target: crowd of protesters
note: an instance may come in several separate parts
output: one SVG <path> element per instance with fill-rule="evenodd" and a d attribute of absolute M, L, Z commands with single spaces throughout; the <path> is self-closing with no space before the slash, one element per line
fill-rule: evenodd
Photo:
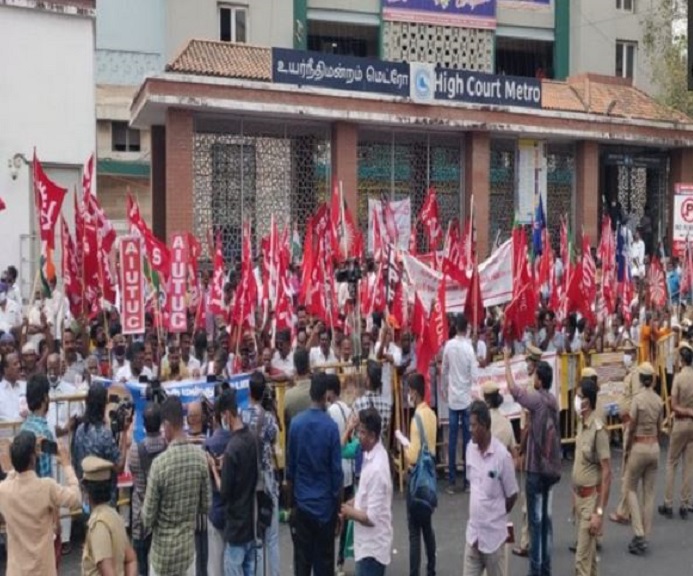
<path fill-rule="evenodd" d="M 684 519 L 692 508 L 687 447 L 693 440 L 693 348 L 688 344 L 691 322 L 679 312 L 680 272 L 674 259 L 668 262 L 669 307 L 655 309 L 646 305 L 644 277 L 628 314 L 615 314 L 592 325 L 575 313 L 560 321 L 543 300 L 534 323 L 515 341 L 504 337 L 502 308 L 488 309 L 481 329 L 471 327 L 463 314 L 449 317 L 450 335 L 424 374 L 417 370 L 417 339 L 384 313 L 363 318 L 356 331 L 344 312 L 329 322 L 311 317 L 301 305 L 293 309 L 292 330 L 273 331 L 271 313 L 262 319 L 259 306 L 254 328 L 228 326 L 227 315 L 206 311 L 203 327 L 198 326 L 199 307 L 190 309 L 188 332 L 166 334 L 154 309 L 146 314 L 144 334 L 124 336 L 117 308 L 109 306 L 89 319 L 71 317 L 65 298 L 55 283 L 49 296 L 38 290 L 27 305 L 21 301 L 16 268 L 9 266 L 0 283 L 0 419 L 3 442 L 0 511 L 6 523 L 7 574 L 57 574 L 62 556 L 70 553 L 79 511 L 88 515 L 82 561 L 84 574 L 230 575 L 270 574 L 323 575 L 344 573 L 347 556 L 354 556 L 357 576 L 383 575 L 391 560 L 393 539 L 391 454 L 402 453 L 405 469 L 413 470 L 425 448 L 447 462 L 447 492 L 469 492 L 469 520 L 465 536 L 464 574 L 503 575 L 508 516 L 520 496 L 527 532 L 514 552 L 529 559 L 530 575 L 551 575 L 551 494 L 561 472 L 544 448 L 560 434 L 555 376 L 542 354 L 622 351 L 627 377 L 620 417 L 623 423 L 624 464 L 621 482 L 611 481 L 610 437 L 597 410 L 598 379 L 587 369 L 571 389 L 578 425 L 572 480 L 576 515 L 576 574 L 597 574 L 596 552 L 612 485 L 621 486 L 621 501 L 608 518 L 632 525 L 634 536 L 627 549 L 638 556 L 647 553 L 661 433 L 665 423 L 655 361 L 664 361 L 666 386 L 673 414 L 662 516 L 673 517 L 675 468 L 681 463 L 685 473 L 678 513 Z M 234 388 L 220 384 L 214 398 L 183 405 L 175 396 L 148 402 L 142 414 L 145 439 L 134 443 L 130 429 L 114 435 L 108 419 L 112 392 L 127 394 L 125 383 L 141 380 L 168 382 L 211 378 L 221 383 L 236 374 L 249 374 L 249 404 L 241 406 Z M 508 367 L 507 390 L 524 409 L 522 425 L 514 429 L 498 408 L 504 402 L 497 385 L 485 386 L 478 399 L 471 394 L 480 370 L 496 359 L 525 356 L 531 386 L 518 388 Z M 436 543 L 431 514 L 421 513 L 408 491 L 407 513 L 411 575 L 421 571 L 423 536 L 426 574 L 436 574 Z M 128 520 L 111 513 L 121 496 L 117 478 L 125 471 L 133 476 Z M 288 518 L 293 542 L 293 557 L 281 557 L 279 542 L 279 515 Z M 231 269 L 224 287 L 225 303 L 231 309 L 237 274 Z M 441 418 L 449 421 L 447 458 L 439 453 Z M 209 273 L 201 273 L 202 307 L 209 296 Z M 283 413 L 277 413 L 276 386 L 285 386 Z M 463 445 L 463 474 L 458 484 L 458 435 Z M 288 285 L 298 294 L 298 269 L 292 266 Z M 347 285 L 338 291 L 345 311 L 352 296 Z M 670 334 L 670 343 L 663 359 L 656 343 Z M 406 416 L 395 431 L 395 406 L 400 404 Z M 364 283 L 373 280 L 374 265 L 364 264 Z"/>

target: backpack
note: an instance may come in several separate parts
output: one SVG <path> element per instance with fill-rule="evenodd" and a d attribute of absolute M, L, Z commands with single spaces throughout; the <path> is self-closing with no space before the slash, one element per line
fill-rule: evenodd
<path fill-rule="evenodd" d="M 265 416 L 264 410 L 260 407 L 260 412 L 254 428 L 254 432 L 257 455 L 257 481 L 255 489 L 254 514 L 254 527 L 256 540 L 263 540 L 265 533 L 271 525 L 273 516 L 274 508 L 273 499 L 265 483 L 264 472 L 262 468 L 263 447 L 262 434 L 264 426 Z"/>
<path fill-rule="evenodd" d="M 561 478 L 561 442 L 558 410 L 552 401 L 553 397 L 541 394 L 546 408 L 543 412 L 543 417 L 539 419 L 539 425 L 531 430 L 539 429 L 539 437 L 533 437 L 538 472 L 549 486 L 554 486 Z M 532 418 L 537 417 L 533 413 Z"/>
<path fill-rule="evenodd" d="M 420 415 L 415 414 L 415 419 L 421 441 L 421 446 L 416 464 L 409 476 L 408 493 L 410 501 L 411 513 L 421 518 L 430 517 L 437 506 L 437 486 L 435 461 L 429 450 L 427 440 Z"/>

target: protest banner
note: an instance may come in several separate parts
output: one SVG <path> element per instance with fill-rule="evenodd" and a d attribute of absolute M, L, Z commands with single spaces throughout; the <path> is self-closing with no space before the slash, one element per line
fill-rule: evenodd
<path fill-rule="evenodd" d="M 214 402 L 214 389 L 217 382 L 211 382 L 195 380 L 189 380 L 180 382 L 162 382 L 162 388 L 168 396 L 178 396 L 184 405 L 193 402 L 198 401 L 203 397 Z M 126 386 L 131 395 L 135 409 L 134 428 L 133 436 L 135 442 L 141 441 L 145 436 L 142 414 L 147 402 L 145 394 L 147 384 L 135 382 L 128 382 Z M 232 376 L 228 381 L 229 385 L 236 390 L 236 399 L 239 410 L 247 408 L 249 401 L 249 373 Z"/>
<path fill-rule="evenodd" d="M 167 301 L 169 316 L 169 331 L 175 333 L 185 332 L 187 328 L 186 303 L 188 270 L 188 248 L 186 235 L 182 234 L 175 234 L 172 239 L 171 248 L 171 265 L 168 286 Z"/>
<path fill-rule="evenodd" d="M 145 329 L 144 291 L 143 287 L 144 283 L 142 260 L 142 249 L 140 239 L 134 236 L 122 237 L 120 243 L 121 293 L 122 308 L 121 313 L 123 334 L 143 334 Z"/>

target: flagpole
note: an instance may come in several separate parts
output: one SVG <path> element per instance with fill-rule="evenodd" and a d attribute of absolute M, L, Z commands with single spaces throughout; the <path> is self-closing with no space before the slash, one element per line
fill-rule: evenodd
<path fill-rule="evenodd" d="M 340 212 L 339 217 L 340 239 L 340 250 L 342 251 L 343 257 L 346 260 L 348 257 L 348 245 L 346 242 L 345 217 L 344 207 L 343 186 L 343 182 L 341 179 L 339 182 L 339 210 Z"/>

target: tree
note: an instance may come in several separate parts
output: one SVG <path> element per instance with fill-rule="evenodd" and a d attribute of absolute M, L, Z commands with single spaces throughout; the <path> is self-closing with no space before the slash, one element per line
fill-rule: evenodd
<path fill-rule="evenodd" d="M 657 98 L 661 103 L 693 117 L 693 92 L 688 91 L 687 71 L 688 67 L 687 42 L 687 4 L 686 0 L 655 0 L 651 5 L 651 9 L 645 13 L 643 20 L 643 48 L 650 65 L 650 75 L 657 92 Z"/>

